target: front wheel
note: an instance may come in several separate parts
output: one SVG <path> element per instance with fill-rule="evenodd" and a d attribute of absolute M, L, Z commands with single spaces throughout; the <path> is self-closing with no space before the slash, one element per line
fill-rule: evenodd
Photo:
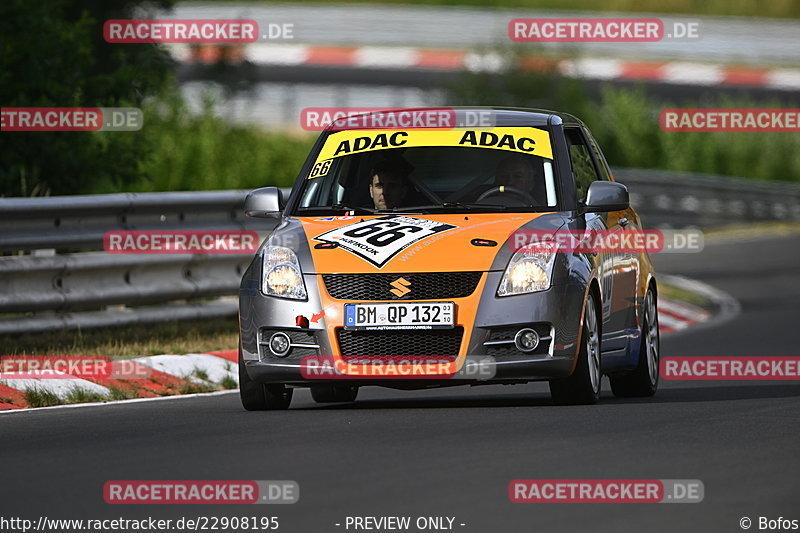
<path fill-rule="evenodd" d="M 257 382 L 251 379 L 246 370 L 243 359 L 241 345 L 239 351 L 239 388 L 241 401 L 244 408 L 249 411 L 264 410 L 287 410 L 291 402 L 293 390 L 282 384 L 265 384 Z"/>
<path fill-rule="evenodd" d="M 648 397 L 654 395 L 658 387 L 659 375 L 660 341 L 658 323 L 658 316 L 655 296 L 652 289 L 648 289 L 643 305 L 643 316 L 641 330 L 641 337 L 638 363 L 636 368 L 629 373 L 611 377 L 611 388 L 616 397 Z"/>
<path fill-rule="evenodd" d="M 581 345 L 576 366 L 571 376 L 563 379 L 551 380 L 549 384 L 552 398 L 557 405 L 567 405 L 594 404 L 599 400 L 602 376 L 600 362 L 601 347 L 599 326 L 596 308 L 593 295 L 589 294 L 585 305 L 584 316 L 584 321 L 581 338 Z"/>

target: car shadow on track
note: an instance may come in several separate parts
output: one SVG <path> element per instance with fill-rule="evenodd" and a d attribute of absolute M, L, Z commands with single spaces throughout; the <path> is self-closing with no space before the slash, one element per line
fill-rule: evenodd
<path fill-rule="evenodd" d="M 606 391 L 597 406 L 576 406 L 594 408 L 630 404 L 698 403 L 727 401 L 789 398 L 800 397 L 800 384 L 764 384 L 762 385 L 723 385 L 667 388 L 659 391 L 653 398 L 616 398 Z M 292 407 L 293 410 L 400 409 L 506 408 L 511 407 L 556 407 L 550 397 L 545 392 L 533 395 L 511 394 L 494 396 L 482 395 L 471 398 L 462 396 L 458 397 L 365 399 L 350 403 L 324 404 L 308 404 Z"/>
<path fill-rule="evenodd" d="M 533 396 L 523 395 L 488 396 L 483 395 L 475 398 L 459 397 L 371 399 L 358 400 L 354 403 L 344 404 L 333 404 L 305 405 L 301 407 L 293 407 L 293 409 L 303 410 L 326 409 L 419 409 L 424 408 L 433 409 L 440 408 L 444 409 L 463 408 L 488 408 L 554 406 L 548 395 Z"/>
<path fill-rule="evenodd" d="M 603 397 L 602 402 L 610 404 L 646 403 L 647 404 L 707 402 L 748 400 L 788 398 L 800 397 L 800 384 L 773 384 L 729 385 L 714 384 L 709 386 L 673 387 L 660 389 L 654 397 L 646 398 L 627 398 Z"/>

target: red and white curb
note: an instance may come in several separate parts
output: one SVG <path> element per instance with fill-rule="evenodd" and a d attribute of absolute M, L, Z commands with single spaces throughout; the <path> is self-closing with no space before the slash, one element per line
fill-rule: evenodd
<path fill-rule="evenodd" d="M 463 50 L 368 46 L 355 47 L 290 44 L 253 43 L 245 45 L 167 45 L 174 59 L 185 64 L 211 64 L 222 61 L 234 64 L 246 62 L 266 66 L 324 66 L 358 68 L 404 69 L 487 72 L 496 72 L 506 67 L 508 59 L 496 52 L 483 53 Z M 520 68 L 530 71 L 557 71 L 566 76 L 583 79 L 656 81 L 676 84 L 749 86 L 789 90 L 800 89 L 800 69 L 792 68 L 733 66 L 708 63 L 673 61 L 641 61 L 607 58 L 551 59 L 531 55 L 520 58 Z"/>
<path fill-rule="evenodd" d="M 698 307 L 682 302 L 667 299 L 662 297 L 658 301 L 658 311 L 659 329 L 661 334 L 668 334 L 672 332 L 682 330 L 694 325 L 708 320 L 711 316 L 709 312 Z"/>
<path fill-rule="evenodd" d="M 131 360 L 150 369 L 149 377 L 141 379 L 80 379 L 63 374 L 65 378 L 53 379 L 14 379 L 0 380 L 0 410 L 27 408 L 24 391 L 34 388 L 54 394 L 63 400 L 77 389 L 111 398 L 112 388 L 130 392 L 140 398 L 152 398 L 181 394 L 190 385 L 214 387 L 221 387 L 223 382 L 232 380 L 238 384 L 238 353 L 235 349 L 201 354 L 196 353 L 183 355 L 160 355 L 135 358 Z"/>

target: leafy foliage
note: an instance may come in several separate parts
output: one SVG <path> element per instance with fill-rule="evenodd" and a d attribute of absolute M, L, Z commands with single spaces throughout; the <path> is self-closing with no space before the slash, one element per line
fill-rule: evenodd
<path fill-rule="evenodd" d="M 108 44 L 102 38 L 103 21 L 114 18 L 142 18 L 143 6 L 168 8 L 173 0 L 161 0 L 157 3 L 125 0 L 50 0 L 46 2 L 31 2 L 27 0 L 3 0 L 0 4 L 0 101 L 4 107 L 140 107 L 147 97 L 160 94 L 171 86 L 173 78 L 169 57 L 160 47 L 144 44 Z M 136 178 L 138 160 L 152 148 L 148 136 L 122 132 L 3 132 L 0 147 L 0 195 L 23 195 L 66 194 L 84 190 L 97 181 L 120 188 Z"/>

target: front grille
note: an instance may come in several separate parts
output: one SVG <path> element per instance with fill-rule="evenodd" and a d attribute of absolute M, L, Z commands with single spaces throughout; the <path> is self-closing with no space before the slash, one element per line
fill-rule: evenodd
<path fill-rule="evenodd" d="M 443 273 L 436 272 L 432 273 L 418 273 L 396 274 L 383 273 L 367 274 L 322 274 L 326 289 L 333 298 L 344 300 L 424 300 L 450 298 L 462 298 L 471 295 L 475 290 L 481 278 L 482 272 L 449 272 Z M 400 278 L 406 279 L 409 292 L 399 297 L 391 291 L 397 288 L 390 285 Z"/>
<path fill-rule="evenodd" d="M 458 355 L 463 335 L 463 327 L 456 327 L 452 329 L 428 330 L 357 331 L 338 329 L 338 340 L 342 356 L 368 356 L 372 355 L 381 356 L 454 356 Z"/>

